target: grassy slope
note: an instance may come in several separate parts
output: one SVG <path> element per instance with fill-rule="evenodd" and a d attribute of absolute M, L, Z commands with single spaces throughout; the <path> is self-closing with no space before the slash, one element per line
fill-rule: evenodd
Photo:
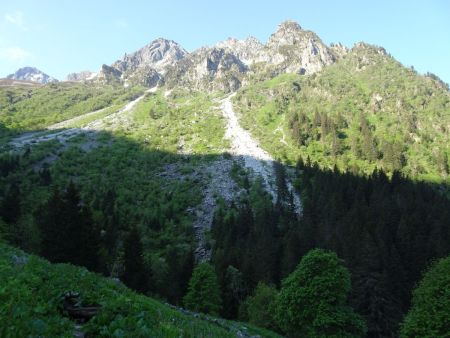
<path fill-rule="evenodd" d="M 51 264 L 45 260 L 13 248 L 0 242 L 0 337 L 73 337 L 74 323 L 61 314 L 62 296 L 69 291 L 79 292 L 83 304 L 88 305 L 97 304 L 102 306 L 102 310 L 82 330 L 98 337 L 235 337 L 238 330 L 253 335 L 257 334 L 263 337 L 279 337 L 276 334 L 239 323 L 216 319 L 200 315 L 185 314 L 146 296 L 137 294 L 119 283 L 89 272 L 85 269 L 66 264 Z"/>
<path fill-rule="evenodd" d="M 127 89 L 110 86 L 100 86 L 78 83 L 61 83 L 35 87 L 21 86 L 0 88 L 0 125 L 9 129 L 9 133 L 40 129 L 54 123 L 69 119 L 73 117 L 113 105 L 119 105 L 130 100 L 143 92 L 143 88 L 135 88 Z"/>
<path fill-rule="evenodd" d="M 446 178 L 437 162 L 437 158 L 445 154 L 450 158 L 448 147 L 450 140 L 450 93 L 437 82 L 427 77 L 419 76 L 412 70 L 404 68 L 400 63 L 369 46 L 360 46 L 355 48 L 341 61 L 312 76 L 282 75 L 269 81 L 257 83 L 241 89 L 235 100 L 235 105 L 240 112 L 243 125 L 250 130 L 273 155 L 286 161 L 295 162 L 299 155 L 306 156 L 326 167 L 332 167 L 336 162 L 340 168 L 358 167 L 363 172 L 370 172 L 376 167 L 383 167 L 389 171 L 393 169 L 383 161 L 383 148 L 386 143 L 395 144 L 405 156 L 406 162 L 402 170 L 408 176 L 434 181 L 441 181 Z M 330 150 L 332 141 L 330 135 L 322 139 L 320 126 L 311 126 L 309 138 L 303 146 L 294 141 L 289 123 L 293 116 L 304 114 L 312 125 L 316 114 L 326 114 L 336 125 L 340 117 L 343 124 L 337 128 L 341 150 L 335 159 Z M 353 138 L 361 144 L 360 120 L 362 116 L 367 120 L 375 141 L 379 157 L 374 161 L 368 161 L 363 154 L 355 155 L 351 149 Z M 294 81 L 302 88 L 296 92 L 297 87 L 293 86 Z"/>

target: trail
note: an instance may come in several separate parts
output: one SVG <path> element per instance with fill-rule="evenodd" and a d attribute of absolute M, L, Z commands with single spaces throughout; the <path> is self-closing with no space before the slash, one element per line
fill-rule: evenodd
<path fill-rule="evenodd" d="M 231 100 L 235 93 L 234 93 L 221 100 L 221 109 L 223 114 L 227 121 L 227 129 L 225 135 L 231 142 L 231 147 L 230 151 L 232 155 L 243 158 L 245 167 L 252 170 L 255 174 L 261 176 L 265 184 L 266 188 L 272 196 L 274 202 L 277 200 L 277 194 L 275 184 L 273 181 L 275 176 L 273 167 L 274 159 L 263 149 L 259 145 L 252 137 L 249 132 L 243 129 L 240 125 L 236 113 L 234 112 Z M 289 179 L 288 179 L 286 183 L 289 191 L 293 194 L 294 209 L 297 214 L 301 214 L 302 208 L 300 199 Z"/>

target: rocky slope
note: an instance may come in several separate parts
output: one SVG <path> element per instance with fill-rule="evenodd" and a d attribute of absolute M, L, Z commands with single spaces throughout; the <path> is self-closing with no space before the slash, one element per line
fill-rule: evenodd
<path fill-rule="evenodd" d="M 14 73 L 7 76 L 7 79 L 18 80 L 30 81 L 45 84 L 52 82 L 57 82 L 58 80 L 48 75 L 36 68 L 32 67 L 24 67 L 19 69 Z"/>

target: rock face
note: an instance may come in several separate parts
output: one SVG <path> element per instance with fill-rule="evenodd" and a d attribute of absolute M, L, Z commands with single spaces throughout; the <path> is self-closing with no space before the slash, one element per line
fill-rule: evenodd
<path fill-rule="evenodd" d="M 155 40 L 141 49 L 129 55 L 125 54 L 123 58 L 115 62 L 112 66 L 124 73 L 134 72 L 140 68 L 151 68 L 162 74 L 165 72 L 165 68 L 170 65 L 183 58 L 188 53 L 180 45 L 173 41 L 160 38 Z"/>
<path fill-rule="evenodd" d="M 264 49 L 260 51 L 255 61 L 265 63 L 275 69 L 279 73 L 285 72 L 290 73 L 311 74 L 321 70 L 322 68 L 335 62 L 338 57 L 330 48 L 326 46 L 316 34 L 310 31 L 303 30 L 298 23 L 291 21 L 285 21 L 279 25 L 275 33 L 272 34 Z"/>
<path fill-rule="evenodd" d="M 286 21 L 281 23 L 265 45 L 252 36 L 242 40 L 230 38 L 211 47 L 203 47 L 189 53 L 174 41 L 162 39 L 155 40 L 141 49 L 129 55 L 125 54 L 123 58 L 115 62 L 110 66 L 103 65 L 97 77 L 98 81 L 119 83 L 126 86 L 132 84 L 139 84 L 149 87 L 165 84 L 170 88 L 180 85 L 190 89 L 205 90 L 219 90 L 227 92 L 234 91 L 251 78 L 269 78 L 285 72 L 289 73 L 312 74 L 333 63 L 347 54 L 347 48 L 340 44 L 329 46 L 325 45 L 315 33 L 301 29 L 299 24 L 293 21 Z"/>
<path fill-rule="evenodd" d="M 264 48 L 263 44 L 253 36 L 249 36 L 244 40 L 239 40 L 234 38 L 230 38 L 224 41 L 220 42 L 215 45 L 216 48 L 222 48 L 230 52 L 242 61 L 245 65 L 249 66 L 254 63 L 257 57 L 259 52 Z"/>
<path fill-rule="evenodd" d="M 58 82 L 58 80 L 44 73 L 36 68 L 32 67 L 24 67 L 19 69 L 13 74 L 8 75 L 6 79 L 20 80 L 29 81 L 38 83 L 45 84 L 52 82 Z"/>
<path fill-rule="evenodd" d="M 93 78 L 98 74 L 90 71 L 80 71 L 82 72 L 74 73 L 67 74 L 66 81 L 72 81 L 79 82 L 93 79 Z"/>
<path fill-rule="evenodd" d="M 168 68 L 166 76 L 166 83 L 169 87 L 173 87 L 177 85 L 187 86 L 191 88 L 210 90 L 221 90 L 227 92 L 234 91 L 240 87 L 244 74 L 247 72 L 248 68 L 236 55 L 225 49 L 212 47 L 213 48 L 202 48 L 190 53 L 187 57 Z"/>
<path fill-rule="evenodd" d="M 173 41 L 159 38 L 135 52 L 131 54 L 125 54 L 123 58 L 114 62 L 111 66 L 103 65 L 97 76 L 97 80 L 104 82 L 115 82 L 124 84 L 126 86 L 130 84 L 138 84 L 146 86 L 150 88 L 163 83 L 163 76 L 169 66 L 184 58 L 187 53 L 180 45 Z"/>

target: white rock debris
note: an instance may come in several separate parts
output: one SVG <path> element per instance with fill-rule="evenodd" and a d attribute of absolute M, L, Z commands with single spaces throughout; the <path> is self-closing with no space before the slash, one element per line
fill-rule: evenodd
<path fill-rule="evenodd" d="M 227 122 L 227 127 L 225 135 L 226 138 L 230 139 L 231 143 L 230 153 L 235 156 L 243 157 L 245 167 L 252 170 L 255 175 L 261 176 L 274 201 L 277 199 L 277 193 L 273 180 L 275 176 L 273 166 L 274 159 L 263 149 L 259 145 L 256 140 L 253 139 L 249 132 L 243 129 L 240 125 L 235 112 L 234 112 L 231 100 L 235 93 L 228 96 L 221 101 L 221 108 L 224 116 Z M 300 214 L 302 209 L 300 198 L 295 192 L 292 184 L 289 180 L 286 182 L 289 192 L 293 193 L 294 202 L 294 206 L 296 213 Z"/>

